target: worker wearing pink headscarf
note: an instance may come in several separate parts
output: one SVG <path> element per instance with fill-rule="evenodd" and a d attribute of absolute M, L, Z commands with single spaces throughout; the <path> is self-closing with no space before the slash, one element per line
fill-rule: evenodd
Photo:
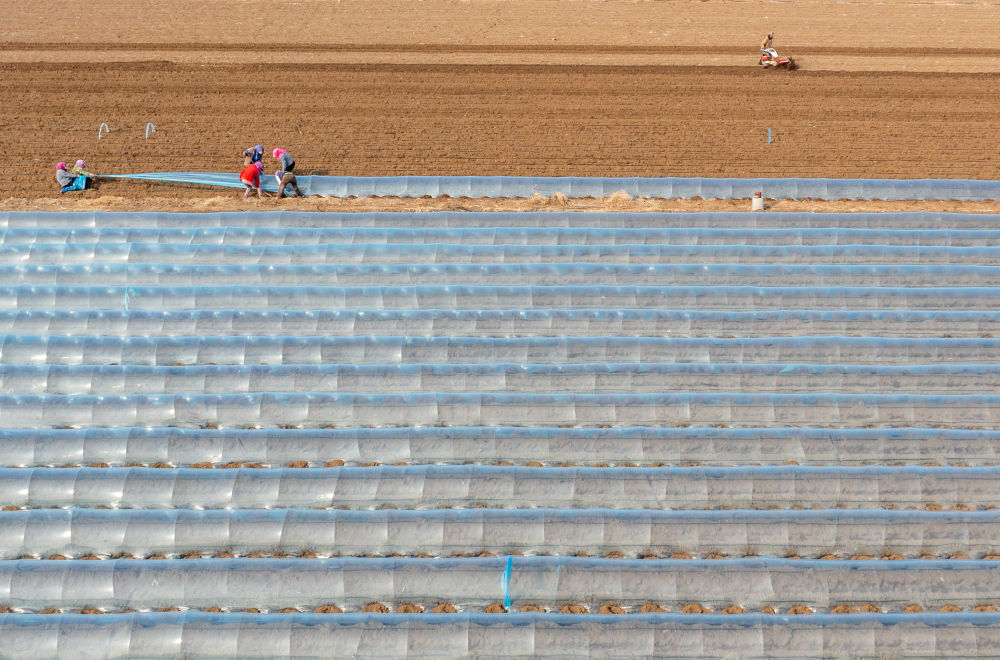
<path fill-rule="evenodd" d="M 67 164 L 64 162 L 59 162 L 56 166 L 56 171 L 55 175 L 58 183 L 61 188 L 65 188 L 73 186 L 76 177 L 67 171 Z"/>
<path fill-rule="evenodd" d="M 97 176 L 86 169 L 86 162 L 82 159 L 77 160 L 73 169 L 72 168 L 72 173 L 78 176 L 93 177 Z"/>
<path fill-rule="evenodd" d="M 295 160 L 284 148 L 275 148 L 272 153 L 274 158 L 279 161 L 280 169 L 285 172 L 292 172 L 295 165 Z"/>

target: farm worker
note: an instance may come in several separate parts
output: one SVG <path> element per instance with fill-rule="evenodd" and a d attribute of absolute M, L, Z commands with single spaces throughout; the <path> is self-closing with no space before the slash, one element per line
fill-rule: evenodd
<path fill-rule="evenodd" d="M 250 164 L 244 167 L 240 174 L 241 181 L 246 187 L 244 194 L 245 199 L 247 197 L 251 189 L 257 189 L 258 197 L 262 197 L 262 191 L 260 187 L 260 174 L 263 169 L 263 165 L 260 161 Z"/>
<path fill-rule="evenodd" d="M 96 175 L 86 170 L 86 162 L 82 159 L 77 160 L 73 169 L 72 168 L 72 173 L 78 176 L 91 177 L 95 177 Z"/>
<path fill-rule="evenodd" d="M 56 179 L 60 187 L 64 189 L 63 192 L 67 189 L 71 189 L 75 181 L 75 177 L 71 173 L 67 171 L 67 166 L 65 162 L 59 162 L 56 166 Z"/>
<path fill-rule="evenodd" d="M 297 179 L 293 173 L 281 170 L 277 170 L 274 175 L 278 183 L 278 198 L 283 198 L 285 187 L 290 185 L 295 196 L 300 197 L 304 197 L 297 185 Z"/>
<path fill-rule="evenodd" d="M 292 172 L 294 168 L 295 162 L 294 158 L 283 148 L 275 148 L 273 151 L 273 157 L 279 161 L 280 169 L 286 172 Z"/>
<path fill-rule="evenodd" d="M 67 166 L 65 162 L 59 162 L 56 167 L 56 179 L 61 188 L 59 193 L 63 193 L 74 190 L 85 190 L 87 180 L 85 176 L 76 176 L 71 172 L 66 170 Z"/>
<path fill-rule="evenodd" d="M 244 160 L 244 166 L 246 166 L 258 162 L 262 159 L 264 149 L 262 145 L 256 145 L 255 147 L 249 148 L 243 152 Z"/>
<path fill-rule="evenodd" d="M 766 35 L 761 44 L 760 50 L 764 51 L 773 48 L 774 31 L 771 31 Z"/>

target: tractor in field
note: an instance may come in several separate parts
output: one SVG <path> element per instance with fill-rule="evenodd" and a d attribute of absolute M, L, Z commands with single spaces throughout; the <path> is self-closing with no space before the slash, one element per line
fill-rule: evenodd
<path fill-rule="evenodd" d="M 791 57 L 780 56 L 774 48 L 769 48 L 765 49 L 761 49 L 761 55 L 758 64 L 765 69 L 776 69 L 781 68 L 789 70 L 794 70 L 798 68 L 794 61 Z"/>

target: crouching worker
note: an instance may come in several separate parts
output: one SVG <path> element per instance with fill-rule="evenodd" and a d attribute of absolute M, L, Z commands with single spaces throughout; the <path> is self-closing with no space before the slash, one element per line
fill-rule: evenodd
<path fill-rule="evenodd" d="M 260 174 L 263 169 L 263 163 L 259 162 L 249 164 L 241 171 L 240 176 L 241 181 L 246 187 L 244 194 L 245 199 L 253 188 L 257 190 L 258 197 L 263 197 L 260 185 Z"/>
<path fill-rule="evenodd" d="M 60 187 L 60 193 L 63 193 L 75 190 L 85 190 L 87 183 L 87 176 L 78 176 L 67 170 L 67 166 L 65 162 L 59 162 L 56 167 L 56 179 Z"/>
<path fill-rule="evenodd" d="M 286 195 L 284 193 L 286 186 L 291 186 L 294 196 L 299 197 L 303 197 L 304 196 L 297 185 L 297 177 L 292 173 L 281 170 L 277 170 L 274 175 L 278 184 L 278 198 L 282 198 Z"/>
<path fill-rule="evenodd" d="M 93 178 L 97 176 L 97 175 L 87 170 L 85 161 L 83 159 L 79 159 L 75 164 L 74 168 L 72 169 L 72 173 L 77 176 L 83 176 L 89 178 Z"/>
<path fill-rule="evenodd" d="M 264 149 L 262 145 L 256 145 L 256 146 L 248 149 L 243 152 L 244 162 L 244 166 L 261 161 L 263 156 Z"/>

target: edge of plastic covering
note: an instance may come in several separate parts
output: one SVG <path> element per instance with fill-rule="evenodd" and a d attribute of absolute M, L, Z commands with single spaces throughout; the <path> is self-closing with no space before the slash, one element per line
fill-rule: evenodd
<path fill-rule="evenodd" d="M 802 657 L 816 653 L 824 655 L 877 655 L 887 642 L 899 653 L 939 657 L 971 657 L 997 641 L 1000 613 L 869 614 L 796 616 L 751 614 L 735 615 L 630 614 L 623 615 L 497 614 L 293 614 L 271 615 L 228 613 L 175 612 L 93 616 L 0 614 L 0 629 L 5 641 L 5 651 L 17 657 L 58 657 L 89 650 L 102 657 L 123 658 L 139 655 L 150 658 L 197 657 L 266 657 L 283 656 L 330 657 L 362 654 L 367 657 L 417 657 L 501 652 L 509 657 L 534 657 L 540 655 L 608 656 L 669 655 L 673 657 L 701 657 L 723 653 L 751 657 Z"/>
<path fill-rule="evenodd" d="M 546 236 L 554 230 L 600 235 L 602 244 L 611 240 L 633 242 L 644 234 L 652 234 L 651 243 L 678 242 L 677 231 L 688 242 L 701 233 L 730 234 L 735 230 L 778 230 L 804 236 L 821 236 L 840 244 L 870 241 L 884 242 L 887 236 L 905 237 L 917 229 L 936 245 L 958 245 L 947 239 L 983 237 L 986 245 L 996 245 L 996 228 L 1000 221 L 1000 214 L 967 214 L 952 212 L 786 212 L 716 211 L 704 212 L 534 211 L 502 212 L 498 211 L 346 212 L 272 210 L 266 211 L 222 212 L 0 211 L 0 223 L 6 242 L 11 242 L 9 232 L 37 231 L 45 241 L 54 241 L 52 231 L 70 232 L 77 242 L 85 235 L 98 242 L 134 240 L 138 229 L 155 230 L 161 241 L 164 235 L 182 243 L 244 240 L 253 231 L 257 245 L 261 235 L 294 236 L 297 242 L 336 241 L 365 229 L 382 236 L 389 229 L 396 242 L 401 234 L 417 234 L 431 230 L 436 242 L 456 240 L 435 235 L 482 234 L 482 228 L 507 234 L 516 241 L 523 232 Z M 765 232 L 765 237 L 774 241 L 774 232 Z M 559 243 L 574 242 L 560 237 Z"/>
<path fill-rule="evenodd" d="M 690 178 L 668 177 L 656 178 L 612 177 L 419 176 L 381 177 L 334 177 L 304 175 L 296 178 L 304 194 L 331 197 L 372 196 L 419 197 L 425 195 L 435 196 L 505 198 L 515 197 L 526 198 L 535 194 L 550 196 L 558 192 L 572 198 L 599 197 L 621 190 L 633 196 L 661 198 L 690 198 L 743 199 L 760 191 L 765 198 L 784 199 L 937 200 L 983 201 L 1000 199 L 1000 182 L 980 180 L 919 179 L 911 180 L 874 179 L 784 179 Z M 238 174 L 206 172 L 167 172 L 108 175 L 104 178 L 114 178 L 242 188 Z M 262 177 L 262 189 L 277 192 L 272 176 Z"/>

